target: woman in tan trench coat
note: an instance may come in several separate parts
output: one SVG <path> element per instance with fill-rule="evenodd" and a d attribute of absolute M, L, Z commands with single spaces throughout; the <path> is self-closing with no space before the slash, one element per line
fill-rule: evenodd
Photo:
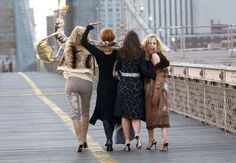
<path fill-rule="evenodd" d="M 168 71 L 167 67 L 169 66 L 169 62 L 163 54 L 164 49 L 159 39 L 156 35 L 152 34 L 147 36 L 144 40 L 143 44 L 146 54 L 146 59 L 151 62 L 149 67 L 155 71 L 156 75 L 155 81 L 149 79 L 145 79 L 145 98 L 146 120 L 146 126 L 148 130 L 149 142 L 146 150 L 150 150 L 154 145 L 155 149 L 157 143 L 154 138 L 154 128 L 161 128 L 162 134 L 162 139 L 160 149 L 160 151 L 167 151 L 168 149 L 167 132 L 167 128 L 170 127 L 169 122 L 169 117 L 167 99 L 167 88 L 165 87 L 166 83 L 165 80 L 168 75 Z"/>

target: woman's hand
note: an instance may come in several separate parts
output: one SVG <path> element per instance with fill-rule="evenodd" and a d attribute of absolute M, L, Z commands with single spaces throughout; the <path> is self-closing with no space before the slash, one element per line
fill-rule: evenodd
<path fill-rule="evenodd" d="M 153 53 L 152 55 L 151 53 L 151 60 L 153 64 L 154 65 L 158 64 L 160 62 L 160 58 L 158 54 L 157 53 Z"/>
<path fill-rule="evenodd" d="M 101 22 L 97 21 L 96 22 L 92 22 L 88 24 L 92 26 L 93 26 L 101 24 Z"/>

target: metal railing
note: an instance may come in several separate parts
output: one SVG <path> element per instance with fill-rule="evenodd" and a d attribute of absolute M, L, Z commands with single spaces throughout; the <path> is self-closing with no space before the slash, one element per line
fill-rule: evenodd
<path fill-rule="evenodd" d="M 169 99 L 168 99 L 171 111 L 179 113 L 206 123 L 215 126 L 219 127 L 229 132 L 236 133 L 236 72 L 236 68 L 229 67 L 225 66 L 209 66 L 190 64 L 176 64 L 178 63 L 170 65 L 170 77 L 168 78 L 169 90 Z"/>

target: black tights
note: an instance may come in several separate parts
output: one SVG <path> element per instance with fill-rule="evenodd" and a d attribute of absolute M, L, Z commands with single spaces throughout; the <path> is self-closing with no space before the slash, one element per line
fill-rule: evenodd
<path fill-rule="evenodd" d="M 108 142 L 112 144 L 112 138 L 115 125 L 116 124 L 112 121 L 110 121 L 106 119 L 103 120 L 103 125 L 105 133 L 107 140 L 107 141 L 106 145 Z"/>

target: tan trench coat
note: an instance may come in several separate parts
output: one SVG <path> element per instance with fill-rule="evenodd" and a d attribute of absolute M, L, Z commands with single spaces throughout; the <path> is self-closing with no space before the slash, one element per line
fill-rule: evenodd
<path fill-rule="evenodd" d="M 162 128 L 171 126 L 169 124 L 169 116 L 167 98 L 167 90 L 164 89 L 164 83 L 168 75 L 168 69 L 166 68 L 161 69 L 156 68 L 155 67 L 156 77 L 155 81 L 149 79 L 145 79 L 145 99 L 146 119 L 146 125 L 147 129 Z"/>

